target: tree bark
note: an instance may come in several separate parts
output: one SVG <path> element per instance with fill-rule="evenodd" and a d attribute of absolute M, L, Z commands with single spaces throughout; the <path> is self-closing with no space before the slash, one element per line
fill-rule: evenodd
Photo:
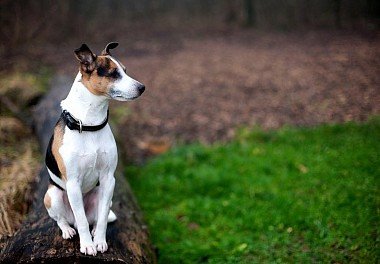
<path fill-rule="evenodd" d="M 334 0 L 333 5 L 334 5 L 333 10 L 334 8 L 334 17 L 335 27 L 339 29 L 343 28 L 342 27 L 341 18 L 341 0 Z"/>
<path fill-rule="evenodd" d="M 108 225 L 107 232 L 107 241 L 109 248 L 107 252 L 103 253 L 98 252 L 97 256 L 87 256 L 79 252 L 79 239 L 78 235 L 69 240 L 65 240 L 61 237 L 61 233 L 55 221 L 49 217 L 43 203 L 43 197 L 47 189 L 49 177 L 44 165 L 35 187 L 35 195 L 31 209 L 26 220 L 20 230 L 11 238 L 6 243 L 0 254 L 0 263 L 99 263 L 156 263 L 155 251 L 149 240 L 148 230 L 142 219 L 142 215 L 128 183 L 120 173 L 115 174 L 116 184 L 112 208 L 118 218 L 115 222 Z M 52 83 L 52 88 L 33 111 L 33 117 L 34 129 L 39 140 L 43 152 L 45 151 L 54 126 L 58 119 L 61 111 L 59 105 L 60 101 L 67 95 L 72 81 L 69 77 L 58 77 Z"/>
<path fill-rule="evenodd" d="M 246 21 L 245 22 L 246 26 L 250 27 L 251 26 L 255 26 L 256 22 L 255 5 L 254 0 L 246 0 L 244 1 L 245 17 Z"/>

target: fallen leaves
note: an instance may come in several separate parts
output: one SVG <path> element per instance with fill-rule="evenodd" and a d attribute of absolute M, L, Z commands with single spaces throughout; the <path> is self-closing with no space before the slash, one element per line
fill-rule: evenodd
<path fill-rule="evenodd" d="M 380 50 L 377 39 L 370 41 L 356 35 L 335 36 L 329 33 L 314 33 L 309 35 L 285 34 L 259 34 L 247 31 L 237 32 L 230 36 L 182 38 L 177 40 L 179 48 L 170 53 L 149 53 L 145 56 L 128 58 L 128 65 L 146 85 L 147 91 L 139 100 L 130 104 L 132 114 L 121 124 L 126 140 L 126 151 L 161 153 L 167 151 L 167 144 L 160 144 L 145 142 L 135 144 L 143 138 L 167 138 L 172 142 L 180 141 L 184 142 L 199 141 L 203 143 L 230 140 L 234 135 L 233 130 L 243 125 L 258 125 L 265 128 L 278 128 L 285 124 L 310 125 L 327 122 L 342 122 L 350 120 L 364 120 L 369 116 L 380 112 L 380 94 L 376 91 L 380 79 L 378 73 Z M 167 46 L 167 41 L 158 39 L 157 45 Z M 299 166 L 300 173 L 307 173 L 306 166 Z M 252 155 L 257 155 L 256 149 Z"/>

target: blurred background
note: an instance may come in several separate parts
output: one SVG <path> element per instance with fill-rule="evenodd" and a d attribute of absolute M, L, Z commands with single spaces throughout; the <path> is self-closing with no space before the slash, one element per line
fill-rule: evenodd
<path fill-rule="evenodd" d="M 361 123 L 380 113 L 380 41 L 379 37 L 380 1 L 372 0 L 135 0 L 58 1 L 2 0 L 0 4 L 0 52 L 2 60 L 0 68 L 1 189 L 10 191 L 2 193 L 2 205 L 15 204 L 13 209 L 4 209 L 18 225 L 26 211 L 25 196 L 16 195 L 25 189 L 37 173 L 41 159 L 37 144 L 27 123 L 26 115 L 53 84 L 56 75 L 69 75 L 73 80 L 79 67 L 72 51 L 85 43 L 98 55 L 108 42 L 117 41 L 121 45 L 111 53 L 126 65 L 128 74 L 146 85 L 147 89 L 142 98 L 127 104 L 113 103 L 111 108 L 112 124 L 119 143 L 119 149 L 128 164 L 140 165 L 126 170 L 140 176 L 139 166 L 145 164 L 149 158 L 187 144 L 199 143 L 203 146 L 218 144 L 224 145 L 239 138 L 245 142 L 248 138 L 259 141 L 266 137 L 250 137 L 243 132 L 259 126 L 264 131 L 286 127 L 315 127 L 322 124 L 357 122 Z M 350 242 L 331 242 L 327 249 L 333 251 L 341 246 L 349 251 L 350 258 L 328 257 L 322 260 L 356 260 L 358 247 L 353 235 Z M 196 232 L 203 229 L 202 223 L 187 218 L 184 212 L 176 212 L 173 222 L 180 225 L 186 222 L 187 231 Z M 208 158 L 209 150 L 204 153 L 196 148 L 182 153 L 189 167 Z M 250 252 L 252 242 L 239 240 L 224 244 L 239 254 Z M 289 161 L 300 176 L 314 170 L 305 163 Z M 144 209 L 153 209 L 145 204 L 138 178 L 131 180 Z M 295 227 L 288 226 L 281 217 L 270 231 L 277 230 L 278 225 L 290 235 Z M 153 231 L 155 243 L 162 244 L 183 239 L 170 237 L 160 240 L 158 232 Z M 167 175 L 168 161 L 150 172 Z M 5 182 L 18 183 L 5 177 L 25 182 L 21 187 L 10 188 Z M 207 190 L 222 188 L 216 179 L 204 193 L 207 198 Z M 154 229 L 158 219 L 148 213 L 148 221 Z M 171 182 L 178 189 L 183 183 L 164 177 L 163 182 Z M 313 251 L 313 244 L 299 245 L 308 254 Z M 3 234 L 11 234 L 15 228 L 3 224 Z M 248 153 L 260 155 L 262 150 L 252 146 Z M 372 178 L 362 190 L 372 185 L 378 187 Z M 223 149 L 220 160 L 229 160 Z M 347 170 L 353 160 L 348 159 L 343 171 Z M 336 133 L 329 131 L 321 137 L 327 138 Z M 378 172 L 378 163 L 368 165 Z M 229 205 L 226 193 L 219 195 Z M 368 208 L 378 208 L 378 203 L 372 202 Z M 202 254 L 194 261 L 207 260 Z M 371 234 L 378 237 L 377 228 Z M 379 135 L 377 121 L 375 134 Z M 206 228 L 205 237 L 211 237 Z M 198 241 L 191 245 L 207 243 Z M 295 152 L 302 148 L 297 144 Z M 369 253 L 374 247 L 366 247 Z M 218 247 L 212 244 L 211 251 Z M 347 140 L 348 145 L 356 143 Z M 180 198 L 173 196 L 174 202 Z M 370 243 L 367 237 L 362 240 Z M 173 174 L 181 175 L 179 170 Z M 363 223 L 370 220 L 363 218 Z M 233 176 L 239 178 L 241 173 Z"/>
<path fill-rule="evenodd" d="M 77 69 L 77 63 L 73 55 L 73 50 L 86 42 L 95 53 L 99 53 L 109 41 L 118 41 L 121 45 L 113 52 L 128 68 L 128 73 L 145 84 L 149 90 L 142 99 L 118 110 L 124 140 L 132 159 L 139 161 L 144 158 L 144 149 L 157 144 L 157 151 L 174 141 L 192 141 L 211 142 L 233 138 L 235 128 L 243 124 L 252 125 L 257 124 L 266 128 L 276 128 L 285 124 L 310 125 L 323 122 L 361 120 L 379 111 L 379 96 L 375 89 L 379 81 L 379 54 L 378 35 L 380 4 L 374 0 L 355 1 L 351 0 L 285 0 L 281 1 L 241 0 L 182 0 L 178 1 L 162 0 L 133 1 L 123 0 L 75 1 L 6 1 L 1 2 L 1 41 L 0 52 L 3 59 L 0 69 L 7 76 L 2 80 L 16 87 L 18 82 L 32 82 L 36 72 L 40 75 L 37 79 L 41 87 L 28 95 L 32 105 L 39 97 L 48 78 L 57 72 L 74 76 Z M 139 135 L 138 141 L 133 135 Z"/>

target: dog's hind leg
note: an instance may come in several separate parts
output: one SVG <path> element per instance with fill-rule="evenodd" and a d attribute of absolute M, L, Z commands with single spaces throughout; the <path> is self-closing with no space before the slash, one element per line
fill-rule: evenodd
<path fill-rule="evenodd" d="M 114 222 L 117 218 L 117 217 L 113 211 L 111 210 L 110 209 L 108 216 L 107 222 L 109 223 Z M 112 206 L 112 201 L 111 204 Z"/>
<path fill-rule="evenodd" d="M 107 223 L 110 223 L 116 221 L 117 217 L 113 211 L 111 210 L 110 209 L 108 216 Z M 94 236 L 96 231 L 96 222 L 94 222 L 92 231 L 91 232 L 92 236 Z"/>
<path fill-rule="evenodd" d="M 75 229 L 70 226 L 65 220 L 60 220 L 62 221 L 57 221 L 57 223 L 60 228 L 62 232 L 62 236 L 64 239 L 68 239 L 73 237 L 76 233 Z"/>
<path fill-rule="evenodd" d="M 76 233 L 75 229 L 70 226 L 70 224 L 74 224 L 74 217 L 72 212 L 68 206 L 67 198 L 65 192 L 53 185 L 49 185 L 48 191 L 46 193 L 44 199 L 44 204 L 47 210 L 50 217 L 56 221 L 58 225 L 62 232 L 62 238 L 67 239 L 72 238 Z"/>

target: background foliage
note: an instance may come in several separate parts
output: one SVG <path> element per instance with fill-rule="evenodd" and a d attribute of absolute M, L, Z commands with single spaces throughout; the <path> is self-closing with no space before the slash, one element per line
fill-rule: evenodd
<path fill-rule="evenodd" d="M 25 0 L 5 0 L 0 3 L 0 21 L 2 25 L 0 35 L 4 46 L 19 45 L 26 41 L 32 41 L 37 39 L 46 41 L 61 40 L 67 37 L 79 36 L 84 37 L 93 34 L 105 33 L 112 28 L 121 29 L 142 24 L 165 28 L 176 27 L 180 25 L 188 27 L 214 25 L 224 26 L 230 24 L 245 25 L 247 21 L 247 12 L 252 12 L 253 24 L 258 28 L 292 29 L 300 28 L 337 27 L 364 29 L 372 29 L 378 27 L 380 7 L 379 1 L 372 0 L 243 0 L 234 1 L 230 0 L 135 0 L 62 1 L 44 0 L 39 1 Z M 252 6 L 252 11 L 248 10 L 247 6 Z"/>

